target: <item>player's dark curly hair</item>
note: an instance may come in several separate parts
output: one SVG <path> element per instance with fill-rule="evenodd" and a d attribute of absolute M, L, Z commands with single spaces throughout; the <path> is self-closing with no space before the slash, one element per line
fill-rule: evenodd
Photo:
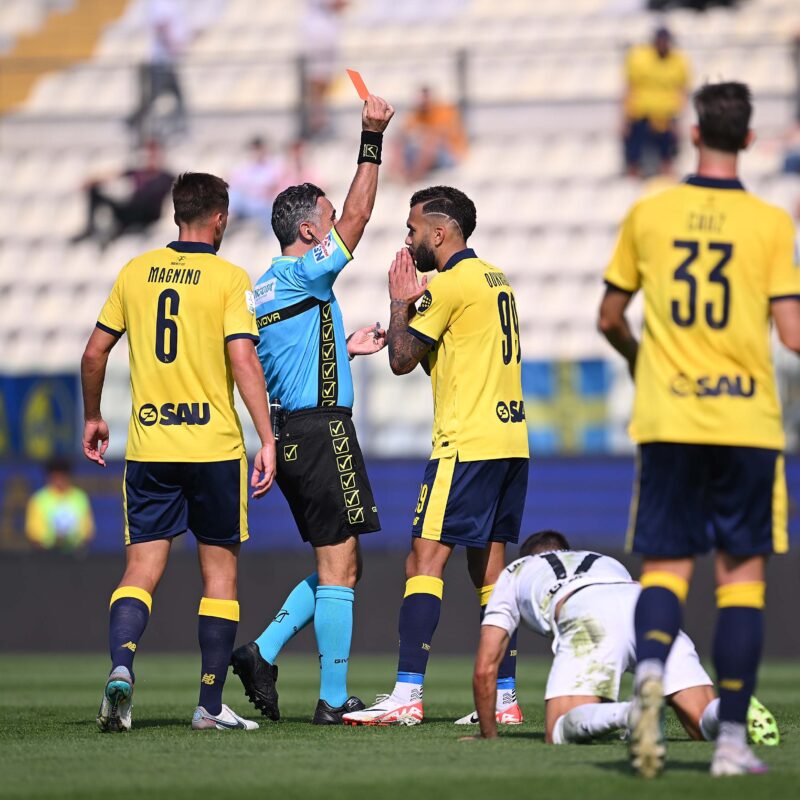
<path fill-rule="evenodd" d="M 423 203 L 423 214 L 434 213 L 444 214 L 454 220 L 460 227 L 465 243 L 475 230 L 477 212 L 473 201 L 465 194 L 459 190 L 448 186 L 434 186 L 416 192 L 411 196 L 410 207 Z"/>
<path fill-rule="evenodd" d="M 318 213 L 316 204 L 319 197 L 325 196 L 325 192 L 316 185 L 307 182 L 302 184 L 288 187 L 277 196 L 273 204 L 271 220 L 272 227 L 282 249 L 294 243 L 298 237 L 299 225 L 303 222 L 315 217 Z"/>
<path fill-rule="evenodd" d="M 705 84 L 694 94 L 694 106 L 697 113 L 701 140 L 708 147 L 730 153 L 735 153 L 745 148 L 752 111 L 751 95 L 748 86 L 739 82 L 725 82 L 713 84 Z"/>
<path fill-rule="evenodd" d="M 172 194 L 174 209 L 174 219 L 177 225 L 188 224 L 205 219 L 216 213 L 227 213 L 229 204 L 228 185 L 222 178 L 206 173 L 185 172 L 177 177 L 172 188 Z"/>
<path fill-rule="evenodd" d="M 527 538 L 520 547 L 520 556 L 523 557 L 556 550 L 571 550 L 570 544 L 564 535 L 557 531 L 548 529 L 536 533 Z"/>

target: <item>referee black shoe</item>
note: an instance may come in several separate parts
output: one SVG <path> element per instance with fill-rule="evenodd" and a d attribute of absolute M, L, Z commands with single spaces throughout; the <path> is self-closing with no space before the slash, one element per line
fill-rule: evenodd
<path fill-rule="evenodd" d="M 343 714 L 364 710 L 366 706 L 358 697 L 350 696 L 343 705 L 337 708 L 331 707 L 325 700 L 319 699 L 311 724 L 320 725 L 339 725 L 343 724 Z"/>
<path fill-rule="evenodd" d="M 255 641 L 251 642 L 234 650 L 231 657 L 231 663 L 233 671 L 241 680 L 246 694 L 251 703 L 260 711 L 263 716 L 277 722 L 280 718 L 276 685 L 278 674 L 278 667 L 264 660 Z"/>

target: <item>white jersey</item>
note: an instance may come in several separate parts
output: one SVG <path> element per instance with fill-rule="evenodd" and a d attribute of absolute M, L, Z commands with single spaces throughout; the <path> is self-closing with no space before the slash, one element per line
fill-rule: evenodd
<path fill-rule="evenodd" d="M 535 632 L 552 638 L 557 633 L 554 617 L 559 601 L 583 587 L 598 584 L 636 584 L 623 564 L 611 557 L 588 551 L 567 551 L 559 550 L 523 557 L 513 562 L 501 573 L 487 605 L 482 624 L 499 627 L 511 634 L 523 622 Z"/>

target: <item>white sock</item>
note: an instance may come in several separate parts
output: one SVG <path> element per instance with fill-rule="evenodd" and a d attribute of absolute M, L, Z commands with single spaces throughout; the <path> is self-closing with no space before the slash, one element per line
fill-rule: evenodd
<path fill-rule="evenodd" d="M 648 659 L 638 663 L 635 672 L 634 686 L 638 688 L 645 679 L 652 678 L 663 679 L 664 667 L 664 663 L 656 659 Z"/>
<path fill-rule="evenodd" d="M 715 698 L 706 706 L 701 717 L 699 726 L 701 734 L 706 741 L 715 741 L 719 734 L 719 698 Z"/>
<path fill-rule="evenodd" d="M 722 746 L 729 745 L 737 747 L 747 746 L 747 734 L 746 725 L 739 723 L 727 721 L 721 721 L 719 724 L 719 733 L 717 739 L 718 746 Z"/>
<path fill-rule="evenodd" d="M 496 711 L 501 712 L 517 704 L 517 698 L 515 689 L 498 689 L 496 693 Z"/>
<path fill-rule="evenodd" d="M 403 682 L 397 681 L 391 694 L 392 698 L 401 704 L 405 705 L 418 702 L 422 702 L 423 696 L 423 685 L 414 683 Z"/>
<path fill-rule="evenodd" d="M 553 739 L 555 744 L 566 743 L 576 743 L 587 742 L 601 735 L 626 727 L 630 702 L 618 702 L 616 703 L 589 703 L 573 709 L 566 714 L 561 716 L 554 727 Z"/>

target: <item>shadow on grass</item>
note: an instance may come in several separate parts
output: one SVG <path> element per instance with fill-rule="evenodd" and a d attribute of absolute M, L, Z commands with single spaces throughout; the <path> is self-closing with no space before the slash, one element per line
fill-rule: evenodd
<path fill-rule="evenodd" d="M 700 772 L 704 773 L 708 773 L 709 769 L 709 761 L 695 761 L 691 762 L 683 761 L 672 761 L 667 763 L 664 771 L 672 773 L 687 772 L 696 773 Z M 602 762 L 592 765 L 599 769 L 624 775 L 640 780 L 634 773 L 626 758 L 611 762 Z"/>
<path fill-rule="evenodd" d="M 167 718 L 163 719 L 135 719 L 133 725 L 134 730 L 152 728 L 190 728 L 191 720 L 184 718 Z M 67 726 L 77 728 L 85 727 L 97 730 L 96 723 L 92 720 L 82 719 L 80 720 L 71 720 L 64 723 Z"/>

